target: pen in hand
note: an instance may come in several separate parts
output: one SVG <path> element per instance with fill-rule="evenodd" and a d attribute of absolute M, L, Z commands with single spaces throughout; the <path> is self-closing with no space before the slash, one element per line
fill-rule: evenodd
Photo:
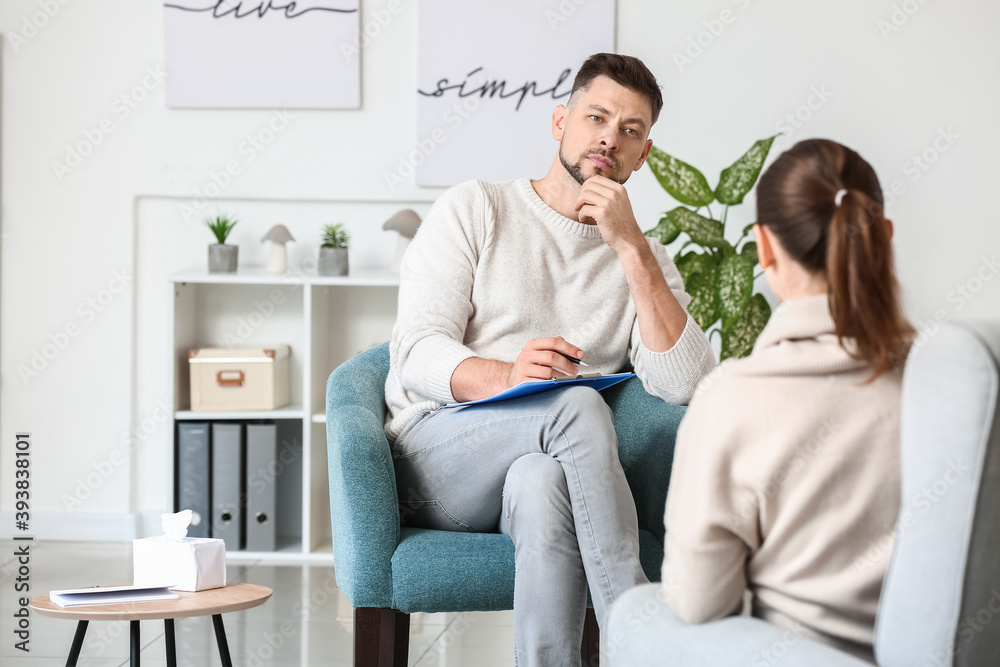
<path fill-rule="evenodd" d="M 560 352 L 556 353 L 562 356 L 568 360 L 572 361 L 574 363 L 584 367 L 589 367 L 589 365 L 580 360 Z"/>

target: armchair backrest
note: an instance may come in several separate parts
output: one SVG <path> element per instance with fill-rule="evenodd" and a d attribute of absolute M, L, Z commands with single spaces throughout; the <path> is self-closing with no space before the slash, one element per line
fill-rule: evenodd
<path fill-rule="evenodd" d="M 686 411 L 686 406 L 669 404 L 645 391 L 639 378 L 632 378 L 601 392 L 603 397 L 613 411 L 620 458 L 636 505 L 639 528 L 653 533 L 660 542 L 665 541 L 664 511 L 671 470 L 676 437 L 680 422 Z"/>
<path fill-rule="evenodd" d="M 890 568 L 883 588 L 878 616 L 875 647 L 878 664 L 887 667 L 950 667 L 1000 664 L 1000 411 L 998 407 L 998 362 L 1000 346 L 1000 325 L 960 326 L 946 324 L 933 334 L 922 333 L 906 364 L 903 381 L 901 435 L 902 501 Z"/>

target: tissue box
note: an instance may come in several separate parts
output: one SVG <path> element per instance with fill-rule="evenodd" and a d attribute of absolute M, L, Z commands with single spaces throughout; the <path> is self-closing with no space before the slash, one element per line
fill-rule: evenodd
<path fill-rule="evenodd" d="M 223 539 L 186 537 L 176 541 L 160 536 L 133 540 L 133 584 L 137 586 L 168 586 L 172 589 L 191 592 L 226 586 L 226 570 L 225 547 Z"/>

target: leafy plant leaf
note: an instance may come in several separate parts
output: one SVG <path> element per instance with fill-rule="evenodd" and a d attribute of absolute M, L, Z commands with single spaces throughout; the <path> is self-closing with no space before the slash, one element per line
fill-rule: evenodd
<path fill-rule="evenodd" d="M 753 284 L 753 268 L 743 257 L 734 254 L 725 257 L 719 267 L 717 277 L 717 291 L 722 320 L 722 332 L 728 331 L 733 324 L 740 320 L 751 299 Z"/>
<path fill-rule="evenodd" d="M 685 291 L 693 298 L 688 306 L 688 311 L 703 330 L 707 330 L 709 326 L 719 319 L 720 311 L 716 287 L 716 271 L 714 265 L 709 271 L 699 271 L 690 275 L 689 279 L 685 281 Z"/>
<path fill-rule="evenodd" d="M 751 267 L 751 269 L 759 263 L 759 260 L 757 252 L 757 246 L 756 242 L 748 242 L 740 249 L 740 256 L 744 258 Z"/>
<path fill-rule="evenodd" d="M 671 223 L 667 216 L 663 216 L 656 227 L 644 232 L 645 236 L 651 237 L 656 239 L 664 246 L 668 245 L 674 241 L 682 231 Z"/>
<path fill-rule="evenodd" d="M 744 197 L 752 188 L 759 176 L 763 164 L 777 134 L 768 138 L 757 141 L 748 151 L 729 167 L 721 172 L 719 183 L 714 193 L 719 202 L 730 205 L 742 203 Z"/>
<path fill-rule="evenodd" d="M 727 331 L 722 332 L 721 360 L 744 357 L 750 353 L 759 335 L 764 328 L 771 314 L 771 310 L 764 297 L 760 294 L 755 294 L 750 300 L 749 304 L 738 322 Z"/>
<path fill-rule="evenodd" d="M 721 247 L 726 243 L 723 234 L 724 228 L 721 222 L 703 216 L 683 206 L 679 206 L 666 213 L 666 217 L 675 227 L 688 234 L 695 243 L 707 247 L 716 248 Z"/>
<path fill-rule="evenodd" d="M 689 239 L 683 243 L 681 247 L 675 255 L 674 257 L 675 263 L 678 258 L 680 258 L 686 248 L 695 242 Z"/>
<path fill-rule="evenodd" d="M 675 260 L 675 264 L 686 286 L 689 278 L 695 273 L 700 273 L 713 272 L 715 269 L 715 262 L 712 256 L 704 253 L 688 252 Z"/>
<path fill-rule="evenodd" d="M 715 196 L 703 174 L 695 168 L 658 149 L 654 145 L 648 154 L 646 161 L 654 175 L 663 188 L 675 199 L 684 204 L 697 207 L 706 205 L 714 201 Z"/>

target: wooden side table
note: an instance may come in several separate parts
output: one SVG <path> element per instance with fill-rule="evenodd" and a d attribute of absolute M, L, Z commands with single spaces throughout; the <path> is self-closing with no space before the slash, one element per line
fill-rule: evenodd
<path fill-rule="evenodd" d="M 233 667 L 221 614 L 229 612 L 243 610 L 262 605 L 272 594 L 271 589 L 258 585 L 238 583 L 219 588 L 196 592 L 175 591 L 181 598 L 172 600 L 117 604 L 62 607 L 51 601 L 48 595 L 39 596 L 31 600 L 30 607 L 43 616 L 77 620 L 78 625 L 66 664 L 67 667 L 75 667 L 80 654 L 89 621 L 94 620 L 108 621 L 121 620 L 130 621 L 130 664 L 134 667 L 140 667 L 140 620 L 164 620 L 167 667 L 176 667 L 176 649 L 173 619 L 197 616 L 212 615 L 215 633 L 223 667 Z"/>

